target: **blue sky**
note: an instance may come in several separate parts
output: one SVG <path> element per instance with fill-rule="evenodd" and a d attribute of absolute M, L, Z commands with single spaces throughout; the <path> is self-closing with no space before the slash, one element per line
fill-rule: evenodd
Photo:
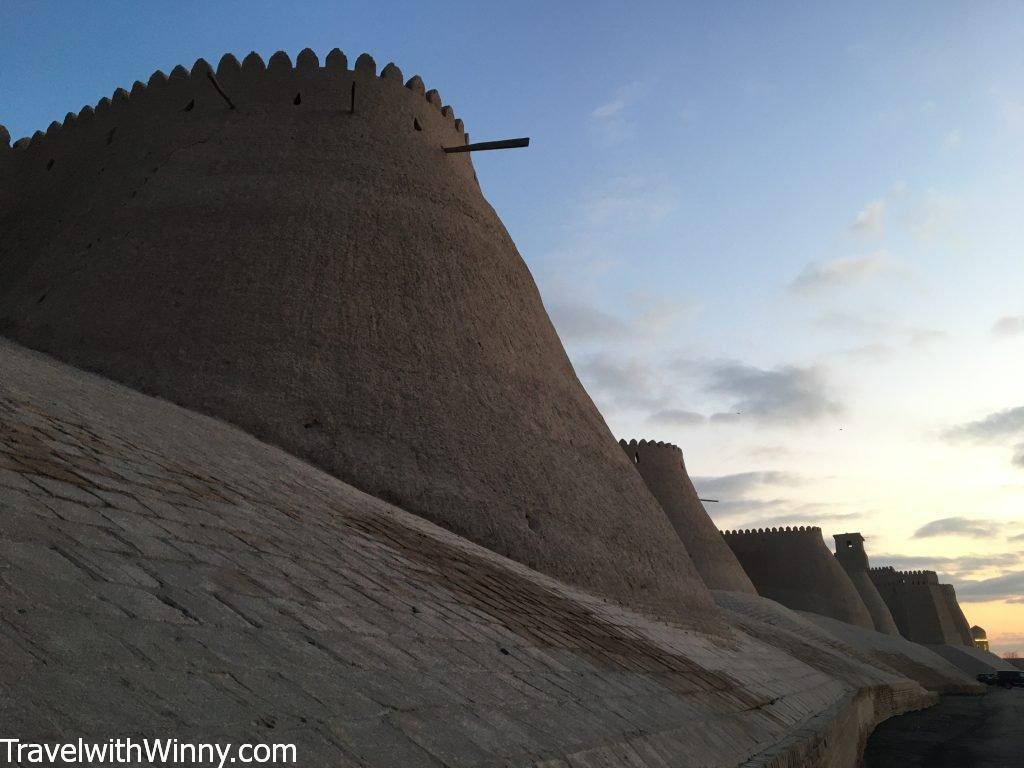
<path fill-rule="evenodd" d="M 17 139 L 158 70 L 233 53 L 344 49 L 351 59 L 364 50 L 439 89 L 477 140 L 531 135 L 531 148 L 476 157 L 482 186 L 530 265 L 577 370 L 617 436 L 662 438 L 680 444 L 702 491 L 723 496 L 711 512 L 722 527 L 818 523 L 827 531 L 862 530 L 877 564 L 934 565 L 965 593 L 968 618 L 986 625 L 999 648 L 1024 650 L 1024 538 L 1024 463 L 1024 314 L 1024 46 L 1024 2 L 784 3 L 433 3 L 103 2 L 0 0 L 0 119 Z"/>

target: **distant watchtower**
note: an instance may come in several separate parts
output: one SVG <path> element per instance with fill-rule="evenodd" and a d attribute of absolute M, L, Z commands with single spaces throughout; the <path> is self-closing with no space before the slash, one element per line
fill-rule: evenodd
<path fill-rule="evenodd" d="M 887 634 L 898 635 L 899 630 L 890 609 L 869 576 L 869 562 L 864 545 L 865 538 L 858 532 L 849 532 L 834 535 L 836 559 L 849 576 L 855 586 L 870 614 L 876 630 Z"/>
<path fill-rule="evenodd" d="M 864 537 L 859 532 L 834 534 L 835 546 L 835 556 L 846 571 L 867 571 L 869 567 L 868 560 L 864 547 Z"/>

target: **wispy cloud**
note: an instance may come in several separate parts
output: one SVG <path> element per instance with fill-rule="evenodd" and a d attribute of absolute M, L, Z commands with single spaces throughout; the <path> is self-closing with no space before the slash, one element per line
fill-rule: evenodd
<path fill-rule="evenodd" d="M 833 397 L 824 373 L 817 367 L 785 366 L 768 370 L 739 363 L 727 363 L 711 367 L 708 391 L 726 396 L 732 401 L 729 410 L 713 414 L 712 419 L 716 421 L 728 421 L 751 420 L 764 423 L 807 422 L 842 413 L 842 407 Z"/>
<path fill-rule="evenodd" d="M 700 491 L 702 495 L 709 495 L 720 496 L 732 499 L 745 496 L 751 492 L 769 486 L 794 486 L 802 483 L 803 479 L 793 473 L 782 471 L 753 471 L 719 476 L 698 476 L 692 478 L 694 484 Z"/>
<path fill-rule="evenodd" d="M 587 185 L 566 215 L 561 241 L 538 261 L 537 271 L 549 310 L 559 304 L 571 305 L 558 308 L 568 329 L 572 330 L 577 322 L 583 323 L 582 333 L 587 334 L 586 326 L 598 321 L 596 317 L 582 318 L 583 310 L 573 305 L 586 303 L 581 297 L 597 294 L 612 295 L 606 288 L 624 266 L 624 254 L 628 254 L 638 237 L 649 234 L 665 224 L 669 216 L 678 207 L 678 195 L 669 177 L 646 174 L 625 174 Z M 648 301 L 643 312 L 664 312 L 663 305 Z M 691 306 L 676 300 L 674 307 Z M 603 336 L 610 331 L 606 323 Z M 614 315 L 601 307 L 600 312 Z"/>
<path fill-rule="evenodd" d="M 927 191 L 909 215 L 909 227 L 919 243 L 925 247 L 948 246 L 959 246 L 964 243 L 960 231 L 960 220 L 963 204 L 958 197 L 932 189 Z"/>
<path fill-rule="evenodd" d="M 979 420 L 966 423 L 952 427 L 945 432 L 946 436 L 955 439 L 963 438 L 987 441 L 1024 432 L 1024 406 L 1020 406 L 993 413 Z"/>
<path fill-rule="evenodd" d="M 993 324 L 992 333 L 998 336 L 1012 336 L 1024 333 L 1024 315 L 1016 316 L 1002 316 Z"/>
<path fill-rule="evenodd" d="M 1017 98 L 1015 99 L 1005 99 L 1000 106 L 1000 110 L 1005 123 L 1011 130 L 1018 131 L 1024 130 L 1024 99 Z"/>
<path fill-rule="evenodd" d="M 809 524 L 822 526 L 835 525 L 842 528 L 847 527 L 844 521 L 857 520 L 869 517 L 871 513 L 844 511 L 837 510 L 833 505 L 816 502 L 797 502 L 784 498 L 762 499 L 731 499 L 722 495 L 719 502 L 709 509 L 716 522 L 728 528 L 745 529 Z M 823 530 L 823 536 L 828 539 L 827 535 Z M 702 488 L 701 495 L 706 493 Z"/>
<path fill-rule="evenodd" d="M 953 129 L 944 136 L 942 140 L 942 148 L 944 152 L 951 152 L 957 149 L 962 144 L 962 132 L 958 129 Z"/>
<path fill-rule="evenodd" d="M 814 294 L 839 289 L 861 282 L 890 270 L 893 263 L 887 251 L 880 249 L 870 254 L 854 257 L 841 258 L 807 265 L 791 284 L 791 290 L 801 294 Z"/>
<path fill-rule="evenodd" d="M 792 450 L 786 446 L 775 444 L 777 445 L 763 445 L 751 447 L 747 452 L 749 456 L 760 459 L 769 458 L 781 458 L 791 456 Z"/>
<path fill-rule="evenodd" d="M 647 422 L 654 425 L 659 425 L 680 427 L 691 426 L 705 423 L 708 419 L 703 415 L 696 412 L 680 409 L 673 408 L 669 409 L 663 409 L 651 414 L 647 417 Z"/>
<path fill-rule="evenodd" d="M 650 291 L 635 291 L 629 295 L 628 300 L 633 312 L 635 325 L 649 332 L 658 332 L 670 326 L 673 321 L 683 316 L 692 315 L 700 311 L 702 307 L 699 302 L 683 300 L 676 296 L 670 299 L 663 298 Z"/>
<path fill-rule="evenodd" d="M 610 354 L 602 351 L 584 355 L 576 364 L 576 370 L 587 389 L 597 402 L 602 411 L 610 409 L 633 409 L 655 412 L 672 408 L 675 390 L 660 368 L 639 357 Z"/>
<path fill-rule="evenodd" d="M 860 513 L 838 510 L 832 505 L 815 502 L 795 501 L 777 493 L 808 483 L 806 478 L 793 472 L 774 470 L 737 473 L 718 476 L 697 476 L 692 478 L 700 496 L 715 498 L 719 503 L 708 509 L 717 523 L 729 528 L 752 528 L 813 523 L 817 524 L 861 517 Z"/>
<path fill-rule="evenodd" d="M 910 331 L 908 339 L 908 345 L 915 347 L 921 347 L 928 346 L 937 342 L 943 341 L 949 338 L 949 333 L 937 329 L 919 328 Z"/>
<path fill-rule="evenodd" d="M 871 343 L 856 346 L 844 350 L 843 354 L 853 358 L 879 361 L 890 357 L 896 352 L 891 346 L 879 343 Z"/>
<path fill-rule="evenodd" d="M 857 234 L 871 235 L 880 234 L 884 228 L 884 220 L 886 204 L 882 198 L 870 202 L 859 212 L 851 225 L 851 230 Z"/>
<path fill-rule="evenodd" d="M 1008 552 L 1004 553 L 980 554 L 968 554 L 960 556 L 911 556 L 896 554 L 871 554 L 872 565 L 892 566 L 898 570 L 932 570 L 959 579 L 970 577 L 981 572 L 1011 568 L 1024 561 L 1024 555 L 1020 552 Z"/>
<path fill-rule="evenodd" d="M 961 580 L 957 586 L 957 595 L 959 600 L 965 602 L 977 602 L 1002 599 L 1015 603 L 1024 602 L 1024 570 L 1017 570 L 996 577 L 980 580 Z"/>
<path fill-rule="evenodd" d="M 859 335 L 870 336 L 888 334 L 894 331 L 894 327 L 890 321 L 880 319 L 876 316 L 842 311 L 828 311 L 817 316 L 813 321 L 816 326 L 846 333 L 854 333 Z"/>
<path fill-rule="evenodd" d="M 565 301 L 553 303 L 548 309 L 551 318 L 563 341 L 600 342 L 612 342 L 628 340 L 632 336 L 630 326 L 620 319 L 591 306 L 578 302 Z"/>
<path fill-rule="evenodd" d="M 674 319 L 695 310 L 695 305 L 682 302 L 662 300 L 646 294 L 637 294 L 629 298 L 628 303 L 631 310 L 629 317 L 624 319 L 583 301 L 573 298 L 556 299 L 548 303 L 548 312 L 563 341 L 568 342 L 613 344 L 623 342 L 637 343 L 651 340 L 669 327 Z"/>
<path fill-rule="evenodd" d="M 863 518 L 863 514 L 859 512 L 824 512 L 811 509 L 806 511 L 799 511 L 785 512 L 772 516 L 755 518 L 743 523 L 743 528 L 751 528 L 774 527 L 790 525 L 810 524 L 819 526 L 849 520 Z M 823 537 L 827 543 L 829 534 L 823 531 Z"/>
<path fill-rule="evenodd" d="M 999 444 L 1008 439 L 1016 438 L 1011 464 L 1024 469 L 1024 405 L 990 414 L 982 419 L 957 425 L 946 429 L 942 434 L 945 439 L 956 441 L 969 441 L 980 443 Z"/>
<path fill-rule="evenodd" d="M 917 529 L 913 535 L 914 538 L 924 538 L 940 536 L 959 536 L 977 538 L 991 538 L 997 535 L 1002 524 L 990 520 L 959 517 L 949 517 L 932 521 Z"/>
<path fill-rule="evenodd" d="M 595 128 L 601 141 L 606 145 L 619 144 L 635 135 L 636 127 L 630 108 L 648 90 L 642 82 L 633 82 L 616 88 L 610 99 L 594 108 L 590 114 L 590 121 Z"/>
<path fill-rule="evenodd" d="M 661 222 L 678 207 L 678 197 L 659 180 L 640 175 L 628 175 L 614 178 L 597 190 L 592 191 L 583 201 L 580 210 L 580 225 L 589 231 L 606 229 L 611 222 L 617 230 L 627 226 L 646 226 Z"/>

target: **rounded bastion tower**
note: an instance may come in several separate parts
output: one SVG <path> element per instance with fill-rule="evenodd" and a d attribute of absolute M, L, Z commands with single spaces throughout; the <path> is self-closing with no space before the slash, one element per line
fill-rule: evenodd
<path fill-rule="evenodd" d="M 683 545 L 607 428 L 569 363 L 525 263 L 479 187 L 469 153 L 444 152 L 468 142 L 461 121 L 417 75 L 407 80 L 393 63 L 380 70 L 366 53 L 349 66 L 345 55 L 334 49 L 323 63 L 307 48 L 293 66 L 287 54 L 222 58 L 215 71 L 202 60 L 116 93 L 13 146 L 0 149 L 0 333 L 57 358 L 240 426 L 351 483 L 518 561 L 585 588 L 691 626 L 720 626 L 716 610 Z"/>
<path fill-rule="evenodd" d="M 874 631 L 875 625 L 855 586 L 824 543 L 820 527 L 801 526 L 796 528 L 724 531 L 723 536 L 760 594 L 793 609 L 827 616 Z"/>
<path fill-rule="evenodd" d="M 858 532 L 834 534 L 835 548 L 835 556 L 855 586 L 871 616 L 877 631 L 892 635 L 899 635 L 899 631 L 888 607 L 871 579 L 869 561 L 864 548 L 864 537 Z"/>
<path fill-rule="evenodd" d="M 686 469 L 681 448 L 669 443 L 633 439 L 618 441 L 628 458 L 633 461 L 642 478 L 661 506 L 686 548 L 704 582 L 708 588 L 757 594 L 755 588 L 709 516 L 698 496 Z"/>

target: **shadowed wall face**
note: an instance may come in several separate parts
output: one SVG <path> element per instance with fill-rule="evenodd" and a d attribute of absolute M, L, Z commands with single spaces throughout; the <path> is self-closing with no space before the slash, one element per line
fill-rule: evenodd
<path fill-rule="evenodd" d="M 868 559 L 863 545 L 864 539 L 861 533 L 841 533 L 833 536 L 835 543 L 835 556 L 847 572 L 860 570 L 867 571 L 869 567 Z"/>
<path fill-rule="evenodd" d="M 868 629 L 874 629 L 875 625 L 856 588 L 823 541 L 819 527 L 747 531 L 726 531 L 723 536 L 761 596 L 775 600 L 792 609 L 817 613 Z"/>
<path fill-rule="evenodd" d="M 461 124 L 436 94 L 390 65 L 380 73 L 365 54 L 350 71 L 341 52 L 332 52 L 324 67 L 306 50 L 293 69 L 286 55 L 222 60 L 213 83 L 204 62 L 150 80 L 65 120 L 18 150 L 1 147 L 0 332 L 56 357 L 235 424 L 326 469 L 344 480 L 541 571 L 690 626 L 719 627 L 716 611 L 683 545 L 580 385 L 541 303 L 535 284 L 506 230 L 479 190 L 469 154 L 446 154 L 441 148 L 466 142 Z"/>
<path fill-rule="evenodd" d="M 953 601 L 951 605 L 949 594 L 938 582 L 937 574 L 932 571 L 897 571 L 890 567 L 870 569 L 870 577 L 888 606 L 901 634 L 908 639 L 928 645 L 971 645 L 964 640 L 955 614 L 962 615 L 953 595 Z"/>
<path fill-rule="evenodd" d="M 953 621 L 954 626 L 963 645 L 974 646 L 974 640 L 971 631 L 971 627 L 958 602 L 954 586 L 947 584 L 939 584 L 940 588 Z"/>
<path fill-rule="evenodd" d="M 698 496 L 686 470 L 682 452 L 676 445 L 644 440 L 620 440 L 620 444 L 630 461 L 634 463 L 645 483 L 657 500 L 685 546 L 701 577 L 709 589 L 728 590 L 756 594 L 755 588 L 709 516 Z"/>
<path fill-rule="evenodd" d="M 834 535 L 835 545 L 835 556 L 850 578 L 870 614 L 876 630 L 890 635 L 899 635 L 899 630 L 887 605 L 869 576 L 869 561 L 863 545 L 864 539 L 862 535 L 854 532 Z"/>

